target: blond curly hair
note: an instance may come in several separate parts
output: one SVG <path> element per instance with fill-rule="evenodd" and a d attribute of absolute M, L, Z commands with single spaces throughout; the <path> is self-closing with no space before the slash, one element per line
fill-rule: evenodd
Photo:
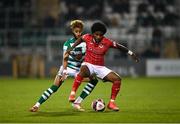
<path fill-rule="evenodd" d="M 72 30 L 73 29 L 77 27 L 83 29 L 84 25 L 83 21 L 81 20 L 73 20 L 70 22 L 70 26 Z"/>

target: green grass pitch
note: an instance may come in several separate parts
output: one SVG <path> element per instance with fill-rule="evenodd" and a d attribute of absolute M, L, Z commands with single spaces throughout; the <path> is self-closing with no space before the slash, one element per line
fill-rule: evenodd
<path fill-rule="evenodd" d="M 136 123 L 145 122 L 180 122 L 180 77 L 172 78 L 174 77 L 168 78 L 123 78 L 122 83 L 121 91 L 117 98 L 116 103 L 120 108 L 120 112 L 114 112 L 107 109 L 103 112 L 94 112 L 91 108 L 91 103 L 94 99 L 98 98 L 102 98 L 107 103 L 109 99 L 111 90 L 111 83 L 104 83 L 100 81 L 95 89 L 92 93 L 82 104 L 86 111 L 84 112 L 79 112 L 73 109 L 71 105 L 68 101 L 68 97 L 72 86 L 72 79 L 65 80 L 65 82 L 55 94 L 41 106 L 38 112 L 32 113 L 28 111 L 31 106 L 36 102 L 42 93 L 47 88 L 52 85 L 53 80 L 49 79 L 20 79 L 4 78 L 0 78 L 0 123 L 6 122 L 29 123 L 33 122 L 52 123 L 103 123 L 138 122 Z M 85 83 L 80 86 L 77 95 L 79 95 Z"/>

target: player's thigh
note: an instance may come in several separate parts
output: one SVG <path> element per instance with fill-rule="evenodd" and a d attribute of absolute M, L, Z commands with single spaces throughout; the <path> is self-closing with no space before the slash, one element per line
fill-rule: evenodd
<path fill-rule="evenodd" d="M 67 75 L 71 77 L 75 77 L 79 71 L 77 70 L 79 69 L 75 69 L 68 67 L 67 68 Z M 59 70 L 57 74 L 57 75 L 61 77 L 63 74 L 63 69 L 64 71 L 63 66 L 60 66 Z"/>
<path fill-rule="evenodd" d="M 89 77 L 90 76 L 90 72 L 89 68 L 85 65 L 82 65 L 80 69 L 80 70 L 79 74 L 83 77 Z"/>
<path fill-rule="evenodd" d="M 54 85 L 59 86 L 63 83 L 62 79 L 63 71 L 63 66 L 60 66 L 59 70 L 54 80 Z M 71 68 L 67 67 L 67 75 L 65 79 L 70 76 L 71 77 L 75 77 L 79 71 Z"/>
<path fill-rule="evenodd" d="M 60 75 L 56 75 L 55 79 L 54 80 L 54 85 L 59 86 L 62 84 L 61 76 Z"/>
<path fill-rule="evenodd" d="M 119 80 L 121 80 L 121 77 L 116 73 L 112 71 L 110 73 L 105 76 L 103 80 L 113 82 Z"/>
<path fill-rule="evenodd" d="M 61 76 L 63 71 L 63 66 L 60 66 L 58 71 L 57 74 L 57 75 Z"/>
<path fill-rule="evenodd" d="M 74 77 L 78 74 L 79 70 L 77 70 L 67 67 L 67 75 L 71 77 Z"/>

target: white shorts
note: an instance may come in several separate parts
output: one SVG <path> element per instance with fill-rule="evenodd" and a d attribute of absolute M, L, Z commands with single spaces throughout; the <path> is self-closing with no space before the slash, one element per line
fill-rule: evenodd
<path fill-rule="evenodd" d="M 67 67 L 67 76 L 74 77 L 79 73 L 79 70 L 77 70 Z M 57 75 L 62 76 L 63 71 L 63 67 L 62 65 L 59 69 L 58 73 L 57 74 Z"/>
<path fill-rule="evenodd" d="M 82 65 L 86 65 L 88 68 L 90 72 L 90 75 L 94 75 L 95 74 L 98 78 L 102 79 L 106 76 L 111 72 L 113 71 L 108 68 L 104 66 L 100 66 L 91 64 L 87 62 L 83 62 Z"/>

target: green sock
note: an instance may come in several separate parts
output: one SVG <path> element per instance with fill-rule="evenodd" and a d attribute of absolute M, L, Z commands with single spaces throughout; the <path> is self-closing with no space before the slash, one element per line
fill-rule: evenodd
<path fill-rule="evenodd" d="M 84 99 L 91 93 L 98 82 L 98 80 L 96 79 L 94 79 L 90 81 L 84 88 L 81 94 L 80 95 L 81 98 Z"/>
<path fill-rule="evenodd" d="M 59 87 L 55 85 L 52 85 L 51 87 L 44 91 L 39 100 L 37 101 L 41 104 L 44 103 L 53 93 L 57 91 Z"/>

